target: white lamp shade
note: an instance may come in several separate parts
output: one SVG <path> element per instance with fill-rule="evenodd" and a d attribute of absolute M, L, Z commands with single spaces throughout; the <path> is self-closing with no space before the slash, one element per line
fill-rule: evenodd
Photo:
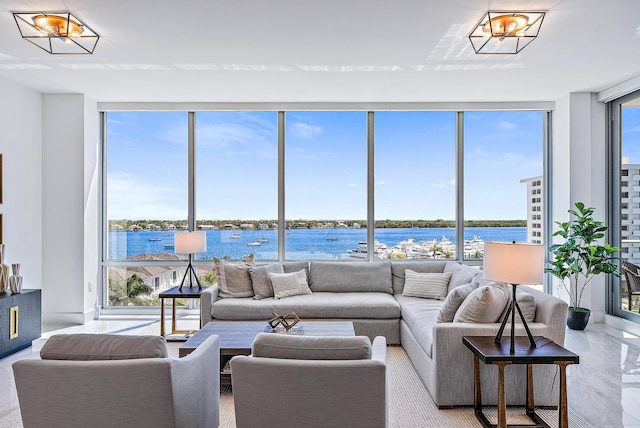
<path fill-rule="evenodd" d="M 542 245 L 523 243 L 491 242 L 485 242 L 484 249 L 484 256 L 483 269 L 485 279 L 513 284 L 529 284 L 534 285 L 543 283 L 545 247 Z"/>
<path fill-rule="evenodd" d="M 174 245 L 175 253 L 186 254 L 193 254 L 206 251 L 206 233 L 203 231 L 194 231 L 190 232 L 178 232 L 174 234 Z"/>

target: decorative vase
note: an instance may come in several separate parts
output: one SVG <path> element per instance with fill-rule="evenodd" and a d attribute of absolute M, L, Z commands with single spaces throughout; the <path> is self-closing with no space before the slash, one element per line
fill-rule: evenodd
<path fill-rule="evenodd" d="M 8 284 L 9 268 L 4 262 L 5 249 L 5 245 L 0 243 L 0 295 L 6 292 L 8 288 Z"/>
<path fill-rule="evenodd" d="M 587 326 L 590 315 L 590 310 L 585 308 L 577 308 L 577 310 L 571 307 L 568 309 L 567 322 L 567 327 L 573 330 L 584 330 Z"/>
<path fill-rule="evenodd" d="M 13 274 L 10 276 L 8 281 L 10 290 L 12 294 L 19 294 L 22 290 L 22 286 L 23 278 L 19 274 L 20 266 L 19 262 L 11 265 Z"/>

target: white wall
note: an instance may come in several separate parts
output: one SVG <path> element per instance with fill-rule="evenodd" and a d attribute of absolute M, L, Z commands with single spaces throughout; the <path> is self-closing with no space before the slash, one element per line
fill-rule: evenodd
<path fill-rule="evenodd" d="M 552 175 L 553 183 L 552 210 L 553 221 L 565 221 L 569 219 L 567 210 L 579 201 L 596 209 L 594 217 L 604 222 L 606 213 L 606 151 L 605 104 L 597 101 L 596 93 L 571 93 L 556 101 L 553 123 Z M 602 275 L 594 278 L 585 290 L 580 305 L 592 310 L 590 321 L 601 322 L 604 317 L 606 298 L 605 277 Z M 554 293 L 569 301 L 558 280 L 554 278 Z"/>
<path fill-rule="evenodd" d="M 0 78 L 0 95 L 4 101 L 0 105 L 0 152 L 3 156 L 3 202 L 0 206 L 0 211 L 3 215 L 3 240 L 6 245 L 5 264 L 20 263 L 25 288 L 42 288 L 43 281 L 42 260 L 42 148 L 41 143 L 42 99 L 41 94 L 6 80 Z"/>
<path fill-rule="evenodd" d="M 96 279 L 98 274 L 97 229 L 98 216 L 97 212 L 99 125 L 95 102 L 80 94 L 44 94 L 42 121 L 43 139 L 42 198 L 43 228 L 42 238 L 43 260 L 43 272 L 46 282 L 43 288 L 43 318 L 47 323 L 83 323 L 92 318 L 96 292 Z M 89 292 L 89 281 L 93 283 Z"/>

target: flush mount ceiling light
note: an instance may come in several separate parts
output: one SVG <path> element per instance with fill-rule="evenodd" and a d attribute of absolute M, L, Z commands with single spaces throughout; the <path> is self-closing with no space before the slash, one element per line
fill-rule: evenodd
<path fill-rule="evenodd" d="M 476 54 L 517 54 L 534 40 L 538 35 L 545 13 L 544 11 L 488 11 L 480 20 L 469 35 L 471 43 Z"/>
<path fill-rule="evenodd" d="M 51 54 L 92 54 L 99 39 L 99 35 L 90 28 L 83 22 L 68 11 L 62 12 L 12 12 L 22 37 L 28 41 Z"/>

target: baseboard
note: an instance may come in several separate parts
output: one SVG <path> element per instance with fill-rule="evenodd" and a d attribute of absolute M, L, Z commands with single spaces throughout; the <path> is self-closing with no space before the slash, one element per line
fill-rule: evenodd
<path fill-rule="evenodd" d="M 605 324 L 615 328 L 635 335 L 640 337 L 640 325 L 638 324 L 622 318 L 610 315 L 604 315 L 604 322 Z"/>
<path fill-rule="evenodd" d="M 42 316 L 43 324 L 58 325 L 81 325 L 86 324 L 86 313 L 75 313 L 43 312 Z M 93 313 L 90 315 L 93 316 Z"/>

